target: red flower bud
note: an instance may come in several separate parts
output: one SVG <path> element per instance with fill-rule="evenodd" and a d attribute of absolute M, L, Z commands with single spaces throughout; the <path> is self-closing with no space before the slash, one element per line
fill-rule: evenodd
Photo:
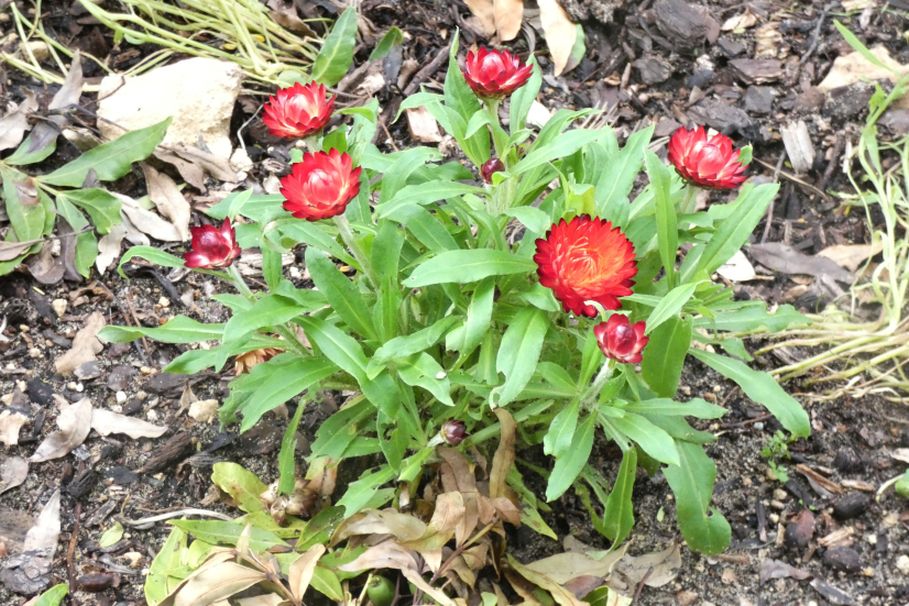
<path fill-rule="evenodd" d="M 466 427 L 464 422 L 459 420 L 448 420 L 442 425 L 441 433 L 447 443 L 452 446 L 456 446 L 462 442 L 468 435 L 466 431 Z"/>
<path fill-rule="evenodd" d="M 744 173 L 747 167 L 740 162 L 740 151 L 735 149 L 730 138 L 720 133 L 709 136 L 701 125 L 690 132 L 682 126 L 674 132 L 668 144 L 668 159 L 675 167 L 679 175 L 690 183 L 706 188 L 715 189 L 735 189 L 746 179 Z"/>
<path fill-rule="evenodd" d="M 569 221 L 562 220 L 551 228 L 544 238 L 536 240 L 536 252 L 534 256 L 541 285 L 552 290 L 566 312 L 595 317 L 599 311 L 595 306 L 586 304 L 585 301 L 595 301 L 607 309 L 617 309 L 620 304 L 618 298 L 632 294 L 633 277 L 637 274 L 634 247 L 621 230 L 605 220 L 582 215 L 574 217 Z"/>
<path fill-rule="evenodd" d="M 273 135 L 286 138 L 301 138 L 319 131 L 326 125 L 331 116 L 335 100 L 334 96 L 326 98 L 325 86 L 314 82 L 305 85 L 297 83 L 290 87 L 278 90 L 274 96 L 270 97 L 264 108 L 263 121 Z"/>
<path fill-rule="evenodd" d="M 484 163 L 481 167 L 481 176 L 486 183 L 491 183 L 493 173 L 503 171 L 505 167 L 501 160 L 493 157 Z"/>
<path fill-rule="evenodd" d="M 236 241 L 235 232 L 229 220 L 225 219 L 220 228 L 210 225 L 191 227 L 191 250 L 183 254 L 186 267 L 195 268 L 214 269 L 228 267 L 241 253 L 241 249 Z"/>
<path fill-rule="evenodd" d="M 281 193 L 285 199 L 283 207 L 297 218 L 314 221 L 335 216 L 343 213 L 348 203 L 359 193 L 361 167 L 353 168 L 352 158 L 347 154 L 335 149 L 328 152 L 305 153 L 301 162 L 295 163 L 292 167 L 291 173 L 281 179 Z"/>
<path fill-rule="evenodd" d="M 485 97 L 499 97 L 509 95 L 515 90 L 525 84 L 532 72 L 532 65 L 522 62 L 520 58 L 506 50 L 497 50 L 480 48 L 476 51 L 471 51 L 467 53 L 465 65 L 462 71 L 467 83 L 478 96 Z"/>
<path fill-rule="evenodd" d="M 649 341 L 649 337 L 645 336 L 645 324 L 644 320 L 631 325 L 626 315 L 614 314 L 605 322 L 599 323 L 593 329 L 600 348 L 607 357 L 623 363 L 639 363 L 642 359 L 642 351 Z"/>

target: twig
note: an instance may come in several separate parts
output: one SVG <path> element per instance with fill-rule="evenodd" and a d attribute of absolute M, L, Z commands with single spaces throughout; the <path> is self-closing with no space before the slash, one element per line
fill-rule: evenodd
<path fill-rule="evenodd" d="M 79 525 L 81 514 L 81 503 L 77 500 L 75 504 L 73 528 L 72 528 L 66 554 L 66 563 L 67 577 L 70 593 L 76 592 L 75 580 L 76 578 L 74 560 L 75 551 L 78 541 Z"/>
<path fill-rule="evenodd" d="M 405 96 L 409 96 L 416 92 L 420 84 L 435 72 L 448 56 L 450 47 L 446 46 L 440 49 L 430 63 L 418 71 L 407 85 L 403 91 Z"/>
<path fill-rule="evenodd" d="M 765 243 L 769 235 L 771 229 L 774 216 L 774 209 L 775 205 L 772 200 L 768 207 L 767 214 L 765 220 L 765 224 L 760 243 Z M 786 152 L 783 150 L 774 169 L 773 180 L 776 181 L 781 170 L 785 158 Z"/>
<path fill-rule="evenodd" d="M 826 201 L 830 200 L 828 195 L 813 185 L 794 175 L 786 171 L 780 170 L 778 175 L 799 185 L 813 192 L 821 197 Z M 755 157 L 753 160 L 768 169 L 776 170 L 775 166 L 765 161 Z"/>
<path fill-rule="evenodd" d="M 132 520 L 117 516 L 118 519 L 122 524 L 142 529 L 147 528 L 158 522 L 178 517 L 194 515 L 196 516 L 213 518 L 225 521 L 232 521 L 231 517 L 225 514 L 214 511 L 195 508 L 185 508 L 177 510 L 143 518 Z"/>

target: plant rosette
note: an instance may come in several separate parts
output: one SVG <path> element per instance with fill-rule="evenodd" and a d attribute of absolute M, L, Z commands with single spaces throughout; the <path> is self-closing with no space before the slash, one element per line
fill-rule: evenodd
<path fill-rule="evenodd" d="M 284 196 L 236 192 L 206 212 L 217 225 L 233 225 L 240 248 L 260 250 L 265 289 L 251 291 L 233 266 L 201 269 L 238 290 L 214 296 L 232 312 L 227 323 L 207 324 L 180 315 L 157 327 L 105 327 L 101 337 L 112 343 L 146 337 L 170 343 L 206 345 L 178 355 L 165 370 L 189 374 L 224 367 L 231 359 L 259 350 L 277 351 L 234 379 L 219 418 L 246 431 L 283 403 L 296 402 L 299 411 L 326 389 L 355 394 L 318 428 L 307 463 L 368 457 L 373 469 L 348 486 L 337 502 L 346 516 L 388 504 L 403 485 L 414 495 L 442 444 L 478 447 L 500 434 L 494 409 L 506 408 L 520 428 L 519 448 L 541 444 L 552 462 L 550 469 L 512 469 L 507 478 L 529 512 L 537 502 L 522 473 L 544 473 L 547 502 L 574 488 L 589 507 L 595 528 L 617 544 L 628 536 L 634 523 L 632 494 L 638 467 L 665 476 L 675 496 L 678 525 L 689 546 L 702 553 L 719 553 L 730 544 L 730 524 L 710 503 L 717 467 L 703 448 L 716 438 L 689 422 L 721 418 L 726 409 L 702 399 L 675 401 L 685 362 L 691 358 L 741 386 L 747 396 L 766 407 L 793 438 L 810 434 L 808 414 L 766 373 L 750 368 L 740 335 L 779 330 L 803 318 L 789 306 L 769 314 L 763 301 L 735 301 L 732 290 L 711 277 L 747 241 L 779 189 L 775 183 L 740 183 L 749 150 L 735 150 L 723 135 L 689 134 L 672 140 L 674 169 L 649 150 L 653 128 L 634 132 L 621 147 L 612 128 L 573 128 L 575 121 L 593 111 L 559 109 L 539 131 L 526 126 L 526 115 L 543 82 L 537 63 L 474 56 L 472 77 L 488 87 L 469 86 L 459 65 L 455 39 L 442 93 L 419 92 L 402 102 L 401 110 L 423 106 L 456 141 L 467 162 L 445 161 L 436 149 L 417 146 L 386 154 L 373 145 L 379 113 L 378 103 L 335 110 L 336 129 L 306 136 L 309 150 L 283 180 Z M 595 439 L 613 441 L 624 455 L 612 479 L 588 463 Z M 305 245 L 305 268 L 313 286 L 292 282 L 282 268 L 281 254 Z M 293 439 L 281 444 L 279 489 L 287 495 L 294 485 Z M 185 260 L 149 247 L 134 247 L 123 258 L 142 257 L 168 267 L 182 267 Z M 691 206 L 697 184 L 724 188 L 703 211 Z M 277 93 L 285 107 L 296 107 L 289 93 Z M 298 412 L 287 427 L 287 436 L 295 436 Z M 648 185 L 634 191 L 643 170 Z M 507 107 L 508 127 L 499 119 Z"/>

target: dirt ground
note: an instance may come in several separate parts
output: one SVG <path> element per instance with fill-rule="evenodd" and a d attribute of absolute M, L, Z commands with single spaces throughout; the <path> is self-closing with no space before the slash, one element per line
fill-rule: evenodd
<path fill-rule="evenodd" d="M 187 416 L 187 397 L 223 400 L 230 375 L 169 376 L 158 371 L 182 349 L 149 341 L 104 347 L 96 366 L 80 378 L 58 376 L 53 367 L 89 314 L 99 310 L 109 323 L 154 325 L 179 312 L 204 321 L 224 321 L 226 310 L 205 300 L 213 286 L 206 276 L 132 267 L 127 281 L 111 271 L 89 282 L 39 286 L 23 273 L 0 279 L 0 410 L 18 411 L 29 417 L 16 445 L 1 454 L 27 458 L 55 426 L 54 393 L 72 401 L 88 396 L 93 404 L 168 426 L 167 434 L 153 440 L 90 435 L 83 445 L 58 461 L 33 464 L 24 484 L 0 495 L 0 551 L 14 552 L 35 514 L 55 490 L 62 489 L 62 531 L 51 578 L 77 589 L 71 604 L 141 604 L 143 573 L 169 529 L 163 522 L 141 529 L 128 522 L 193 506 L 233 513 L 211 488 L 210 467 L 218 461 L 236 461 L 270 481 L 283 425 L 266 422 L 244 435 Z M 865 218 L 840 212 L 835 192 L 849 190 L 839 166 L 843 152 L 862 126 L 871 89 L 862 83 L 824 94 L 816 89 L 837 56 L 850 51 L 832 24 L 839 18 L 868 45 L 883 44 L 898 62 L 909 63 L 907 4 L 899 0 L 869 2 L 870 9 L 845 10 L 842 2 L 773 0 L 693 2 L 704 10 L 702 39 L 672 26 L 676 0 L 651 2 L 573 0 L 564 4 L 585 26 L 588 53 L 578 67 L 564 77 L 545 76 L 541 99 L 546 108 L 600 106 L 624 135 L 642 124 L 656 123 L 659 138 L 683 123 L 705 123 L 755 147 L 753 173 L 780 179 L 783 185 L 770 217 L 755 231 L 754 242 L 784 242 L 809 255 L 830 244 L 866 242 Z M 780 459 L 789 479 L 774 477 L 761 451 L 780 427 L 732 386 L 691 361 L 683 379 L 689 394 L 714 400 L 730 410 L 720 422 L 706 427 L 720 436 L 709 452 L 719 465 L 714 504 L 728 517 L 734 533 L 729 552 L 709 559 L 682 548 L 682 565 L 675 580 L 660 588 L 638 587 L 635 604 L 726 605 L 852 604 L 909 605 L 909 508 L 890 491 L 878 500 L 874 492 L 885 481 L 903 472 L 905 465 L 891 456 L 894 449 L 909 447 L 909 407 L 869 397 L 808 405 L 814 431 L 812 438 L 789 445 L 789 459 Z M 409 34 L 402 48 L 383 62 L 387 87 L 377 93 L 387 123 L 377 142 L 389 149 L 411 143 L 405 124 L 390 122 L 406 92 L 440 85 L 445 65 L 399 80 L 409 65 L 431 66 L 457 25 L 466 45 L 479 41 L 465 4 L 440 0 L 362 0 L 361 11 L 379 33 L 393 23 Z M 662 478 L 639 475 L 634 494 L 636 523 L 630 553 L 652 552 L 680 541 L 669 487 Z M 831 294 L 809 282 L 796 290 L 790 277 L 778 276 L 754 286 L 736 286 L 737 294 L 814 309 Z M 570 534 L 591 545 L 609 545 L 591 527 L 579 498 L 569 491 L 546 519 L 560 536 Z M 804 120 L 816 152 L 814 163 L 798 175 L 787 163 L 780 126 Z M 97 26 L 64 27 L 68 2 L 45 3 L 45 10 L 57 17 L 57 33 L 70 44 L 91 43 L 113 56 L 120 52 Z M 526 561 L 560 551 L 560 545 L 522 528 L 508 537 L 517 557 Z M 246 142 L 253 159 L 282 155 L 257 121 Z M 308 435 L 338 405 L 328 393 L 321 405 L 306 413 L 301 433 Z M 44 98 L 54 93 L 7 71 L 2 92 L 16 95 L 30 85 Z M 909 115 L 902 109 L 884 118 L 884 137 L 906 134 Z M 127 528 L 122 541 L 100 549 L 98 537 L 117 519 Z M 596 463 L 610 478 L 618 465 L 614 452 L 598 446 Z M 545 44 L 528 28 L 512 45 L 521 53 Z M 260 100 L 251 98 L 237 108 L 233 125 L 243 125 Z M 754 22 L 739 33 L 721 28 L 730 18 L 745 15 Z M 345 105 L 359 102 L 356 78 L 342 84 Z M 0 581 L 0 604 L 19 604 L 25 600 Z M 770 356 L 757 362 L 769 368 L 782 362 Z M 540 452 L 519 453 L 518 459 L 537 460 Z M 546 74 L 552 71 L 544 52 L 538 56 Z M 357 57 L 363 60 L 372 48 L 364 44 Z"/>

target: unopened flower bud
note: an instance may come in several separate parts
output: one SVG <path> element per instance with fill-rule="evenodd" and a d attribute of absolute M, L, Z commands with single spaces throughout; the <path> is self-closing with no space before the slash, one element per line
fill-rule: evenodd
<path fill-rule="evenodd" d="M 452 446 L 456 446 L 459 444 L 468 436 L 464 422 L 457 420 L 448 420 L 442 425 L 441 433 L 447 443 Z"/>
<path fill-rule="evenodd" d="M 500 159 L 492 157 L 481 166 L 481 176 L 486 183 L 491 183 L 493 173 L 502 171 L 506 168 Z"/>

